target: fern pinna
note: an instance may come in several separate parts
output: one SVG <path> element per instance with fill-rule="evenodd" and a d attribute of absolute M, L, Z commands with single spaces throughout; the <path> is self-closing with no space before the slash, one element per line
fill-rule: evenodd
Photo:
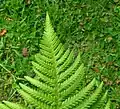
<path fill-rule="evenodd" d="M 84 65 L 80 63 L 80 53 L 74 60 L 74 56 L 73 51 L 70 51 L 69 48 L 66 50 L 56 35 L 53 29 L 49 18 L 48 13 L 47 12 L 45 26 L 45 30 L 43 38 L 41 41 L 40 46 L 41 48 L 40 53 L 38 53 L 35 57 L 36 62 L 32 62 L 34 71 L 36 73 L 36 77 L 34 78 L 28 77 L 30 76 L 25 76 L 25 78 L 29 83 L 33 85 L 31 89 L 31 87 L 21 83 L 19 84 L 20 88 L 19 90 L 18 88 L 18 93 L 22 96 L 27 103 L 27 105 L 21 105 L 16 103 L 12 103 L 7 101 L 3 101 L 0 105 L 0 109 L 110 109 L 110 101 L 107 102 L 107 92 L 103 94 L 102 91 L 103 83 L 101 83 L 97 88 L 96 84 L 96 80 L 94 79 L 85 87 L 83 87 L 84 79 Z"/>

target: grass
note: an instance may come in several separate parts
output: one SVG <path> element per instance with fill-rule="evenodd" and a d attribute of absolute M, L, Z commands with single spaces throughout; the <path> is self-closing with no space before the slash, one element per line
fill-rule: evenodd
<path fill-rule="evenodd" d="M 15 97 L 18 96 L 15 92 L 13 88 L 16 87 L 16 82 L 23 80 L 23 75 L 29 75 L 33 76 L 31 68 L 31 62 L 34 58 L 34 54 L 38 52 L 40 48 L 39 45 L 40 40 L 43 34 L 44 23 L 45 15 L 46 11 L 48 11 L 52 20 L 52 24 L 54 25 L 55 30 L 63 43 L 65 43 L 66 47 L 74 48 L 74 49 L 77 54 L 77 50 L 80 50 L 82 55 L 81 55 L 83 63 L 85 64 L 88 75 L 87 78 L 91 79 L 94 77 L 101 81 L 101 80 L 105 82 L 105 86 L 109 91 L 109 95 L 111 99 L 112 103 L 114 109 L 120 108 L 120 36 L 119 38 L 120 32 L 119 33 L 120 23 L 120 2 L 116 0 L 95 0 L 97 1 L 91 0 L 80 0 L 82 1 L 76 0 L 52 0 L 54 1 L 46 0 L 2 0 L 0 3 L 0 29 L 6 29 L 7 33 L 3 36 L 0 37 L 0 96 L 0 100 L 6 99 L 7 100 L 14 100 L 16 101 Z M 27 52 L 28 56 L 24 56 L 23 52 Z M 25 47 L 28 50 L 23 51 Z"/>

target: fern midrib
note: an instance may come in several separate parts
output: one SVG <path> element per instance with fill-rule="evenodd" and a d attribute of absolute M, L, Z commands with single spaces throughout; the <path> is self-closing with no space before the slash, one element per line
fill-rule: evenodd
<path fill-rule="evenodd" d="M 56 57 L 55 56 L 54 49 L 52 41 L 52 38 L 51 41 L 51 46 L 52 50 L 51 48 L 53 56 L 53 60 L 55 72 L 54 75 L 55 79 L 54 83 L 55 81 L 54 85 L 55 83 L 55 109 L 59 109 L 59 95 L 58 88 L 59 90 L 58 79 L 57 71 L 58 73 L 57 68 Z"/>

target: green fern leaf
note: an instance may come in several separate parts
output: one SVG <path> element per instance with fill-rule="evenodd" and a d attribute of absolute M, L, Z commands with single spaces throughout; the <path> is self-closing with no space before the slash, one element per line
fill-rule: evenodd
<path fill-rule="evenodd" d="M 110 101 L 107 102 L 107 105 L 106 103 L 106 99 L 107 93 L 106 93 L 102 96 L 101 96 L 103 84 L 103 81 L 97 88 L 96 84 L 96 80 L 94 79 L 86 86 L 84 86 L 84 80 L 85 76 L 84 69 L 85 69 L 83 64 L 81 64 L 80 53 L 78 55 L 75 59 L 74 55 L 73 50 L 67 49 L 67 51 L 56 35 L 52 26 L 50 20 L 48 13 L 46 15 L 45 30 L 44 35 L 41 41 L 40 46 L 40 53 L 36 54 L 35 56 L 35 60 L 36 61 L 32 62 L 34 72 L 35 72 L 36 76 L 33 78 L 26 76 L 25 77 L 29 84 L 32 84 L 29 86 L 21 83 L 19 84 L 20 88 L 21 89 L 17 89 L 18 92 L 23 98 L 27 103 L 27 106 L 22 106 L 18 104 L 9 102 L 7 101 L 3 101 L 3 103 L 0 103 L 0 109 L 100 109 L 102 105 L 103 106 L 106 107 L 102 109 L 110 109 Z"/>
<path fill-rule="evenodd" d="M 94 93 L 86 100 L 85 99 L 85 103 L 84 101 L 82 105 L 81 103 L 81 105 L 77 107 L 77 109 L 81 108 L 82 109 L 86 109 L 90 108 L 91 105 L 96 102 L 99 95 L 101 94 L 103 83 L 101 83 L 99 87 L 94 91 L 96 92 L 92 92 Z"/>
<path fill-rule="evenodd" d="M 0 103 L 0 109 L 11 109 L 9 107 L 2 103 Z"/>
<path fill-rule="evenodd" d="M 100 108 L 104 109 L 103 108 L 107 99 L 107 95 L 108 91 L 106 91 L 103 96 L 98 98 L 97 103 L 96 101 L 94 105 L 93 103 L 93 107 L 92 105 L 91 109 L 102 109 Z"/>
<path fill-rule="evenodd" d="M 110 100 L 109 100 L 106 105 L 105 108 L 106 109 L 110 109 Z"/>
<path fill-rule="evenodd" d="M 20 105 L 20 104 L 13 103 L 6 101 L 2 101 L 5 103 L 3 104 L 7 104 L 5 105 L 9 107 L 9 109 L 28 109 L 28 108 Z M 0 108 L 1 108 L 1 107 L 0 106 Z M 7 109 L 7 108 L 6 107 L 6 109 Z"/>

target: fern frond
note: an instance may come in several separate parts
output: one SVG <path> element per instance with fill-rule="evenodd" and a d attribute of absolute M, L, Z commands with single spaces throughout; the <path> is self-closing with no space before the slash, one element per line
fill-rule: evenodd
<path fill-rule="evenodd" d="M 70 83 L 69 82 L 68 80 L 64 81 L 66 82 L 66 85 L 68 81 L 68 84 L 71 84 L 67 86 L 66 90 L 64 87 L 64 90 L 60 92 L 61 98 L 59 99 L 64 100 L 62 99 L 70 97 L 75 94 L 76 90 L 78 92 L 79 91 L 83 88 L 83 84 L 82 81 L 83 83 L 84 73 L 84 68 L 83 63 L 76 72 L 78 72 L 74 74 L 71 78 L 73 77 L 74 81 L 71 80 Z M 62 85 L 64 84 L 61 84 L 62 88 L 63 86 Z M 75 75 L 76 77 L 74 80 Z M 63 88 L 58 89 L 60 90 Z"/>
<path fill-rule="evenodd" d="M 58 67 L 58 74 L 60 74 L 62 72 L 66 71 L 66 68 L 69 68 L 68 70 L 70 70 L 70 68 L 67 66 L 71 66 L 70 65 L 73 61 L 73 51 L 71 51 L 68 57 L 61 66 Z M 60 60 L 61 60 L 61 59 L 60 58 Z"/>
<path fill-rule="evenodd" d="M 41 66 L 37 63 L 36 62 L 32 62 L 33 68 L 34 69 L 38 70 L 39 72 L 51 78 L 54 78 L 52 74 L 52 70 L 49 70 Z"/>
<path fill-rule="evenodd" d="M 13 103 L 7 101 L 3 101 L 4 103 L 5 105 L 6 103 L 6 107 L 7 106 L 11 109 L 29 109 L 26 107 L 24 107 L 19 104 Z"/>
<path fill-rule="evenodd" d="M 60 74 L 59 83 L 60 83 L 65 80 L 67 79 L 65 78 L 67 78 L 73 74 L 76 70 L 78 66 L 80 63 L 80 55 L 78 55 L 73 64 L 67 69 L 66 68 L 66 72 L 65 70 L 64 72 Z M 60 67 L 60 69 L 61 69 L 61 68 Z"/>
<path fill-rule="evenodd" d="M 63 46 L 61 43 L 55 48 L 55 49 L 54 51 L 54 46 L 53 44 L 53 48 L 55 55 L 56 55 Z"/>
<path fill-rule="evenodd" d="M 81 75 L 83 75 L 80 73 L 83 73 L 84 69 L 83 65 L 81 65 L 75 72 L 75 73 L 66 80 L 60 84 L 60 88 L 59 91 L 67 89 L 67 88 L 73 84 L 74 84 L 74 83 L 79 77 L 79 80 Z"/>
<path fill-rule="evenodd" d="M 45 40 L 41 40 L 41 44 L 39 44 L 41 49 L 45 51 L 50 53 L 51 52 L 51 48 L 49 48 L 50 46 L 45 45 L 45 43 L 43 44 L 42 45 L 42 41 L 45 42 L 43 41 Z M 48 43 L 46 43 L 46 44 L 47 44 Z"/>
<path fill-rule="evenodd" d="M 74 107 L 76 106 L 74 105 L 76 105 L 81 102 L 82 102 L 83 99 L 87 97 L 87 96 L 90 92 L 91 91 L 93 86 L 95 85 L 96 81 L 94 78 L 88 85 L 75 95 L 74 96 L 69 98 L 62 103 L 61 109 L 68 109 Z"/>
<path fill-rule="evenodd" d="M 35 57 L 37 62 L 41 65 L 44 65 L 42 66 L 48 69 L 50 69 L 49 66 L 51 67 L 53 67 L 49 65 L 52 65 L 53 61 L 52 59 L 45 56 L 46 55 L 37 54 Z"/>
<path fill-rule="evenodd" d="M 106 103 L 105 109 L 110 109 L 110 100 L 108 100 L 107 105 Z"/>
<path fill-rule="evenodd" d="M 47 85 L 46 84 L 39 81 L 28 76 L 25 76 L 26 81 L 27 80 L 32 84 L 39 88 L 41 88 L 39 89 L 47 93 L 53 93 L 54 91 L 55 90 L 51 87 Z"/>
<path fill-rule="evenodd" d="M 41 109 L 52 109 L 54 108 L 50 105 L 47 105 L 47 104 L 41 101 L 39 101 L 33 97 L 29 94 L 22 90 L 18 90 L 19 94 L 29 103 L 30 106 L 31 104 L 32 108 Z M 14 108 L 13 107 L 13 109 L 14 109 Z M 21 107 L 21 109 L 22 109 L 22 108 Z"/>
<path fill-rule="evenodd" d="M 93 104 L 94 105 L 90 108 L 95 109 L 100 109 L 102 106 L 103 108 L 107 99 L 107 95 L 108 91 L 106 91 L 103 96 L 98 98 L 100 100 L 97 100 L 97 102 Z"/>
<path fill-rule="evenodd" d="M 96 102 L 98 98 L 101 93 L 103 84 L 103 81 L 98 88 L 97 88 L 95 92 L 93 92 L 93 93 L 88 99 L 83 102 L 83 104 L 82 104 L 75 109 L 77 109 L 81 108 L 82 109 L 86 109 L 90 108 L 91 105 Z"/>
<path fill-rule="evenodd" d="M 44 57 L 51 58 L 52 58 L 52 53 L 47 51 L 43 49 L 41 49 L 41 54 L 44 55 L 46 56 Z"/>
<path fill-rule="evenodd" d="M 59 60 L 57 62 L 57 66 L 59 66 L 63 64 L 64 62 L 68 57 L 70 53 L 70 50 L 68 48 L 63 55 L 62 55 L 60 59 L 58 56 Z M 56 58 L 56 60 L 57 60 L 57 59 Z"/>
<path fill-rule="evenodd" d="M 62 46 L 58 53 L 55 55 L 56 60 L 60 59 L 60 57 L 62 61 L 62 55 L 63 55 L 65 51 L 64 46 Z M 59 62 L 58 65 L 59 67 Z"/>
<path fill-rule="evenodd" d="M 25 85 L 20 83 L 21 84 L 19 84 L 23 91 L 24 91 L 32 96 L 32 97 L 37 99 L 48 104 L 52 104 L 53 103 L 55 98 L 53 98 L 55 97 L 49 94 L 46 94 L 41 91 L 38 91 L 29 87 Z"/>
<path fill-rule="evenodd" d="M 9 107 L 2 103 L 0 103 L 0 109 L 11 109 Z"/>
<path fill-rule="evenodd" d="M 2 103 L 0 103 L 0 109 L 97 109 L 102 108 L 99 106 L 105 106 L 106 101 L 107 92 L 102 96 L 101 94 L 103 85 L 103 81 L 100 85 L 96 86 L 96 80 L 94 79 L 86 86 L 83 85 L 84 81 L 85 74 L 84 70 L 84 66 L 82 63 L 81 65 L 80 52 L 76 58 L 74 56 L 73 49 L 71 52 L 69 48 L 65 49 L 63 44 L 62 44 L 54 31 L 53 27 L 52 27 L 48 13 L 46 15 L 45 29 L 43 37 L 40 44 L 40 53 L 36 54 L 35 56 L 35 60 L 36 61 L 32 62 L 33 68 L 33 69 L 36 75 L 34 78 L 25 75 L 25 79 L 32 85 L 29 86 L 21 83 L 19 84 L 20 88 L 17 90 L 18 92 L 23 98 L 27 103 L 27 106 L 22 106 L 18 104 L 5 101 Z M 110 109 L 110 101 L 108 101 L 106 105 L 105 109 Z"/>
<path fill-rule="evenodd" d="M 45 75 L 44 75 L 37 70 L 33 68 L 34 71 L 40 80 L 49 85 L 52 87 L 54 86 L 53 80 L 47 76 Z"/>

